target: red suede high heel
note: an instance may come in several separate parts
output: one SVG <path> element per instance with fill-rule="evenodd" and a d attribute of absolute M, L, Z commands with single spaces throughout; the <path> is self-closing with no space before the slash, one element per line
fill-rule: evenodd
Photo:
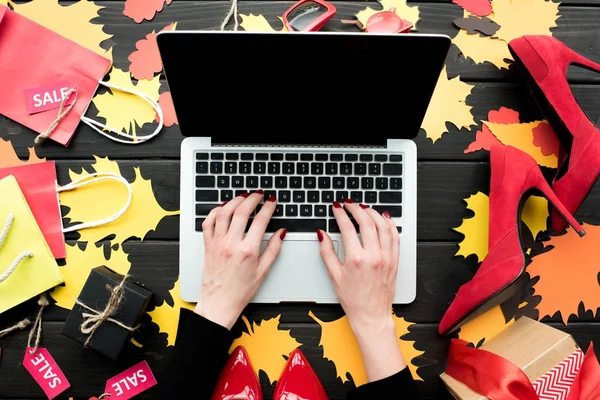
<path fill-rule="evenodd" d="M 239 346 L 234 349 L 222 371 L 212 395 L 211 400 L 263 400 L 261 387 L 253 368 L 248 355 L 244 347 Z"/>
<path fill-rule="evenodd" d="M 276 385 L 273 397 L 274 400 L 328 400 L 327 395 L 321 383 L 305 357 L 301 351 L 296 348 L 290 355 L 283 372 Z"/>
<path fill-rule="evenodd" d="M 574 51 L 556 38 L 549 36 L 525 36 L 509 41 L 509 49 L 522 75 L 539 107 L 557 134 L 567 157 L 560 160 L 559 169 L 552 185 L 553 190 L 569 212 L 574 215 L 589 193 L 600 175 L 600 131 L 580 107 L 572 93 L 567 80 L 567 68 L 572 64 L 600 73 L 600 65 L 587 59 Z M 551 215 L 552 228 L 558 233 L 562 233 L 566 225 L 563 219 L 554 211 Z"/>
<path fill-rule="evenodd" d="M 581 237 L 586 234 L 580 225 L 566 209 L 547 183 L 536 161 L 527 154 L 511 146 L 496 145 L 490 149 L 491 178 L 489 202 L 489 251 L 474 277 L 468 282 L 461 286 L 438 326 L 439 334 L 450 333 L 462 325 L 507 300 L 520 290 L 525 276 L 525 258 L 520 239 L 520 214 L 525 201 L 531 194 L 540 191 L 578 233 Z"/>

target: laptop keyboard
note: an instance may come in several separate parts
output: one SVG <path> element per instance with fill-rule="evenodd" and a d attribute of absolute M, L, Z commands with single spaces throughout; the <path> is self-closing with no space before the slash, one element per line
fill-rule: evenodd
<path fill-rule="evenodd" d="M 402 186 L 403 160 L 401 154 L 352 153 L 268 152 L 197 152 L 195 170 L 196 185 L 195 196 L 196 210 L 195 231 L 202 231 L 202 223 L 210 211 L 222 203 L 246 192 L 252 192 L 260 189 L 264 190 L 264 201 L 273 195 L 277 200 L 277 206 L 266 232 L 273 232 L 280 228 L 285 228 L 290 232 L 314 232 L 319 229 L 334 233 L 339 231 L 332 209 L 332 201 L 342 202 L 347 198 L 370 206 L 380 212 L 386 211 L 393 217 L 402 217 Z M 260 210 L 260 204 L 255 212 Z"/>

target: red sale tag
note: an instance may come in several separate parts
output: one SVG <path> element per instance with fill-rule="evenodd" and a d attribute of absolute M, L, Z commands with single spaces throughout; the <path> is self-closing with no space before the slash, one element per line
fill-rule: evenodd
<path fill-rule="evenodd" d="M 150 388 L 157 384 L 156 380 L 146 361 L 143 361 L 108 380 L 105 389 L 105 393 L 109 393 L 111 400 L 117 399 L 128 400 Z"/>
<path fill-rule="evenodd" d="M 48 351 L 44 348 L 39 348 L 35 354 L 30 354 L 31 348 L 27 347 L 23 361 L 23 365 L 42 389 L 49 399 L 53 399 L 70 387 L 69 382 Z"/>
<path fill-rule="evenodd" d="M 27 110 L 29 114 L 35 114 L 41 112 L 59 108 L 64 98 L 68 98 L 65 102 L 65 106 L 70 105 L 75 99 L 75 93 L 68 94 L 70 90 L 74 88 L 73 84 L 67 81 L 61 81 L 25 90 L 25 98 Z"/>

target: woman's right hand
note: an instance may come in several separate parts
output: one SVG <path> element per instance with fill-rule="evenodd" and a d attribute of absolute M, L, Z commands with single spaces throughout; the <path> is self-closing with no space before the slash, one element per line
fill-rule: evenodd
<path fill-rule="evenodd" d="M 339 300 L 347 316 L 360 348 L 369 381 L 373 381 L 385 378 L 394 374 L 406 367 L 400 351 L 392 314 L 392 306 L 395 294 L 399 255 L 399 235 L 395 224 L 386 211 L 382 215 L 367 206 L 355 203 L 348 199 L 343 207 L 337 202 L 333 202 L 333 211 L 340 230 L 345 251 L 345 260 L 343 264 L 335 252 L 332 241 L 328 234 L 321 230 L 317 231 L 322 256 L 330 275 Z M 360 239 L 354 226 L 344 208 L 353 216 L 359 226 Z"/>

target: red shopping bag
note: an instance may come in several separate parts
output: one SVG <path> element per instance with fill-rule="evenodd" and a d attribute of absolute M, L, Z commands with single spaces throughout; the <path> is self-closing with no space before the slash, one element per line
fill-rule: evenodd
<path fill-rule="evenodd" d="M 62 259 L 66 257 L 62 220 L 57 191 L 57 179 L 55 163 L 51 161 L 41 163 L 29 164 L 14 167 L 0 168 L 0 179 L 13 175 L 17 181 L 32 213 L 55 259 Z"/>
<path fill-rule="evenodd" d="M 16 13 L 4 6 L 0 6 L 0 113 L 13 120 L 39 133 L 43 133 L 56 124 L 49 137 L 53 140 L 67 146 L 75 130 L 88 107 L 101 79 L 104 77 L 111 65 L 111 61 L 80 45 Z M 68 94 L 63 111 L 70 110 L 56 123 L 58 112 L 63 100 Z"/>

